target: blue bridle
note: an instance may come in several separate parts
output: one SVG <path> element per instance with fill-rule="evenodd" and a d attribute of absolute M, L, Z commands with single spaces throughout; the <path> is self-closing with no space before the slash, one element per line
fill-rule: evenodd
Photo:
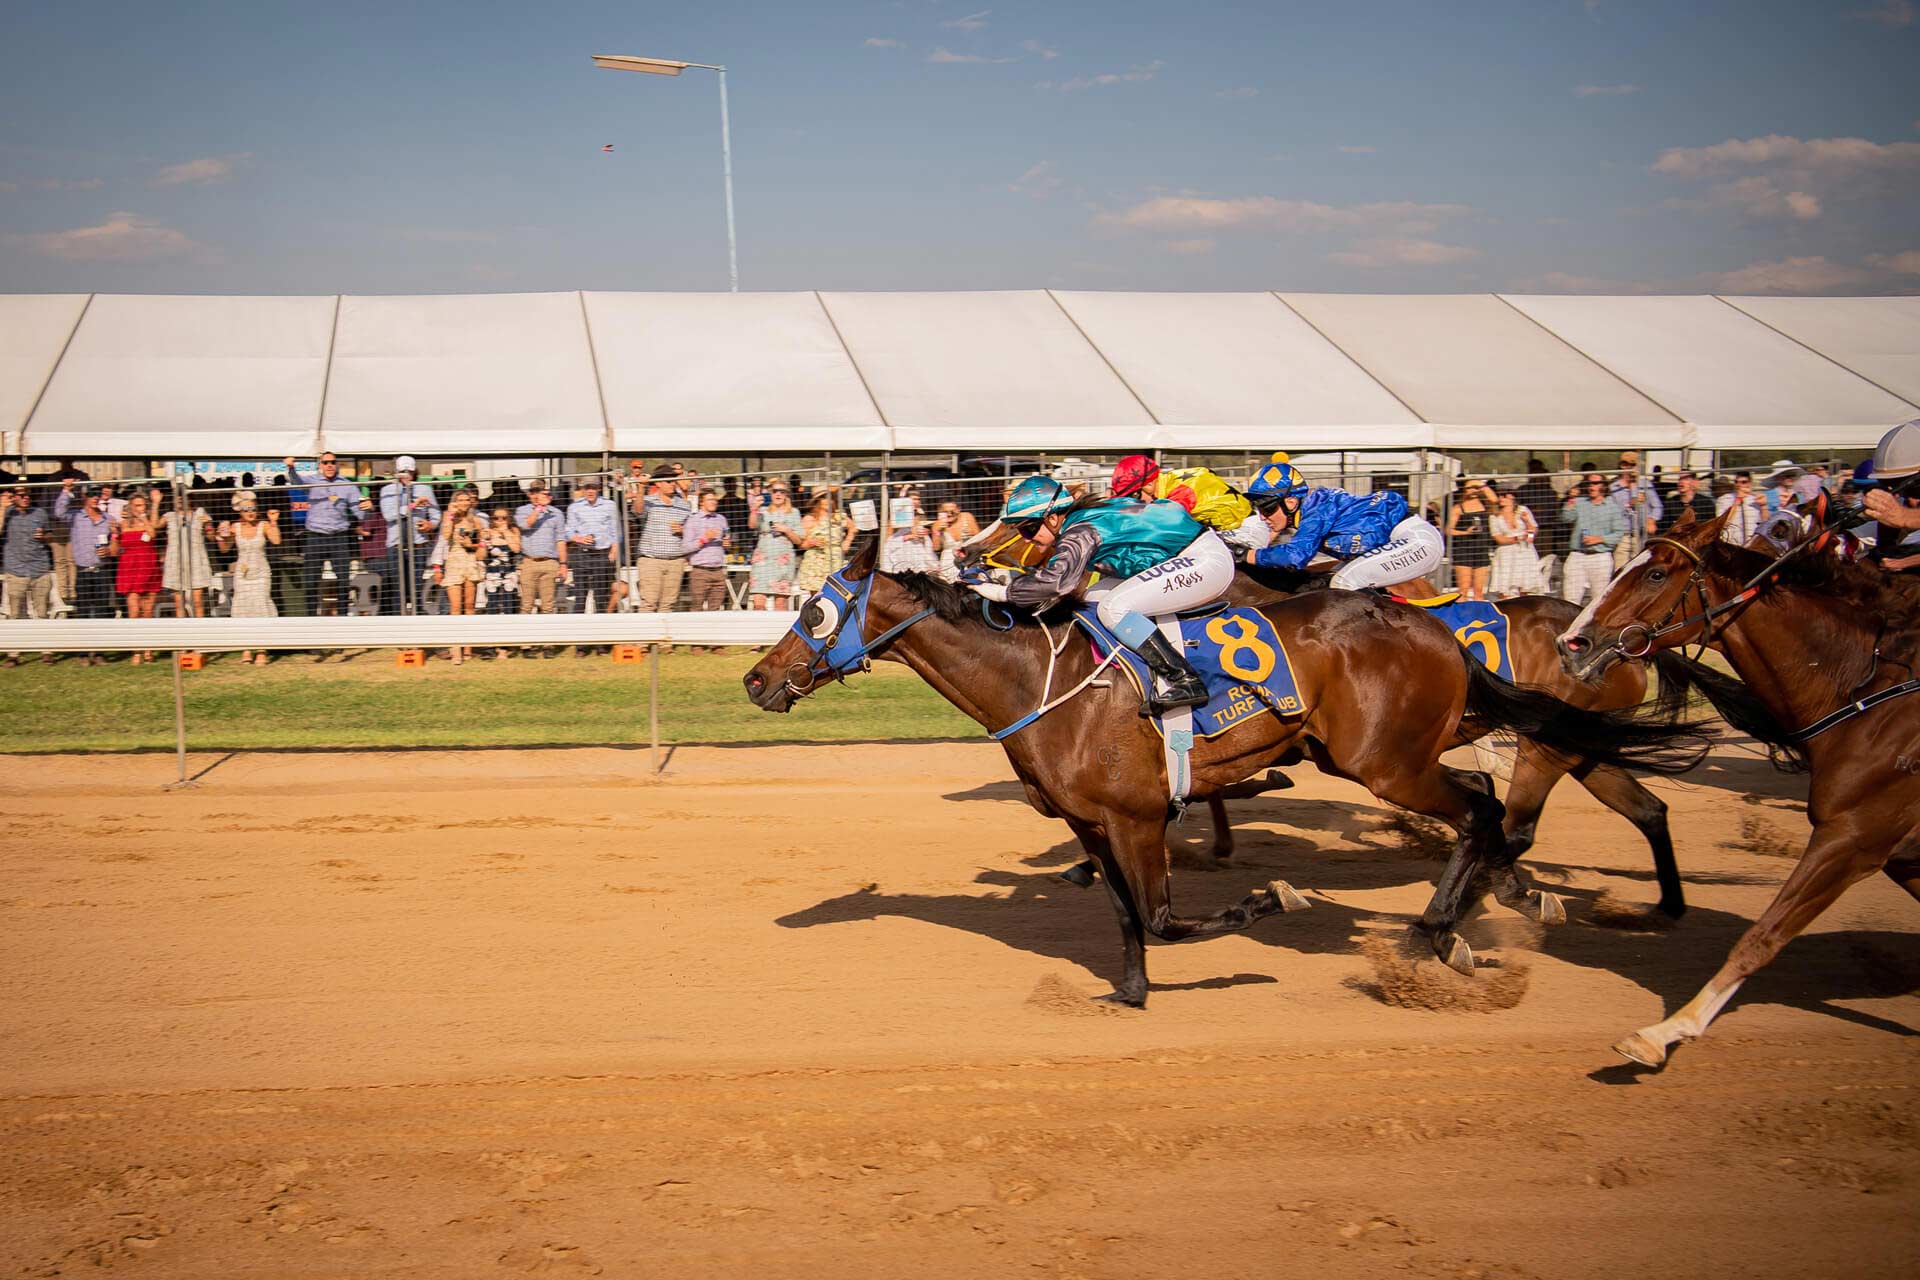
<path fill-rule="evenodd" d="M 813 654 L 812 662 L 791 664 L 786 681 L 787 688 L 796 695 L 809 691 L 824 678 L 843 678 L 852 671 L 869 669 L 873 655 L 898 636 L 936 611 L 928 605 L 869 641 L 864 638 L 873 574 L 855 581 L 848 578 L 844 570 L 829 574 L 821 591 L 806 600 L 792 629 Z M 808 680 L 802 686 L 792 679 L 793 670 L 805 671 Z"/>

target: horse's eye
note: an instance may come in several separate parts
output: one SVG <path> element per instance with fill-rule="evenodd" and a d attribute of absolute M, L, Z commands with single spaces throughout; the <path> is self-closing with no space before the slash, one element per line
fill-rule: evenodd
<path fill-rule="evenodd" d="M 1657 566 L 1650 568 L 1647 576 L 1650 583 L 1658 584 L 1666 580 L 1667 574 L 1664 569 Z"/>

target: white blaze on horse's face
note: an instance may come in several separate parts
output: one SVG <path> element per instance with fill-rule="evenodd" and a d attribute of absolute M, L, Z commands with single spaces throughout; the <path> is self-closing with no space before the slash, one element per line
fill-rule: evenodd
<path fill-rule="evenodd" d="M 1611 579 L 1606 587 L 1591 598 L 1567 630 L 1558 639 L 1563 643 L 1578 638 L 1592 622 L 1600 607 L 1608 598 L 1616 585 L 1636 569 L 1649 561 L 1652 552 L 1645 550 L 1635 557 L 1617 574 Z"/>

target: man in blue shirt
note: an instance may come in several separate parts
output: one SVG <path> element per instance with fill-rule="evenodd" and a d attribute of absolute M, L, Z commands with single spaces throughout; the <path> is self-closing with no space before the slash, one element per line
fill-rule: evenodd
<path fill-rule="evenodd" d="M 586 612 L 589 597 L 596 597 L 598 610 L 604 613 L 610 609 L 610 589 L 613 578 L 613 559 L 619 536 L 618 510 L 616 504 L 601 497 L 601 481 L 596 477 L 586 477 L 579 482 L 579 491 L 584 496 L 569 505 L 566 518 L 570 579 L 574 587 L 573 612 Z"/>
<path fill-rule="evenodd" d="M 284 459 L 290 483 L 307 488 L 307 508 L 303 518 L 303 566 L 308 616 L 319 616 L 323 592 L 331 598 L 336 614 L 344 614 L 355 540 L 353 531 L 362 495 L 357 485 L 340 476 L 337 459 L 331 451 L 319 457 L 317 473 L 297 471 L 294 457 Z M 334 575 L 330 588 L 326 584 L 324 568 L 330 561 Z"/>
<path fill-rule="evenodd" d="M 102 507 L 100 490 L 91 488 L 83 492 L 81 509 L 68 517 L 71 549 L 76 580 L 73 616 L 78 619 L 111 619 L 113 608 L 114 571 L 110 562 L 117 549 L 113 541 L 113 525 Z M 64 491 L 56 501 L 56 519 L 66 513 L 71 505 L 70 493 Z"/>
<path fill-rule="evenodd" d="M 400 615 L 403 597 L 412 604 L 411 612 L 420 613 L 419 582 L 437 536 L 441 513 L 430 486 L 415 482 L 418 467 L 412 456 L 402 456 L 396 460 L 396 479 L 381 489 L 378 506 L 387 524 L 386 565 L 380 600 L 382 615 Z"/>
<path fill-rule="evenodd" d="M 1590 595 L 1595 600 L 1604 592 L 1614 572 L 1614 549 L 1629 533 L 1627 507 L 1611 499 L 1606 479 L 1598 473 L 1588 473 L 1579 492 L 1570 493 L 1562 513 L 1562 520 L 1572 526 L 1563 587 L 1564 598 L 1579 605 Z"/>

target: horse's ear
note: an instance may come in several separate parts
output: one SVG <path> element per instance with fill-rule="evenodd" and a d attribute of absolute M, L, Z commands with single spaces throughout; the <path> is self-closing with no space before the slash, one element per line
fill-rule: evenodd
<path fill-rule="evenodd" d="M 1682 513 L 1669 527 L 1670 531 L 1680 531 L 1688 528 L 1696 523 L 1696 514 L 1690 503 Z"/>
<path fill-rule="evenodd" d="M 1737 503 L 1711 520 L 1696 523 L 1691 533 L 1690 543 L 1697 548 L 1707 546 L 1721 538 L 1738 504 Z"/>
<path fill-rule="evenodd" d="M 880 540 L 877 531 L 859 531 L 856 535 L 845 574 L 851 580 L 858 581 L 872 575 L 877 565 Z"/>

